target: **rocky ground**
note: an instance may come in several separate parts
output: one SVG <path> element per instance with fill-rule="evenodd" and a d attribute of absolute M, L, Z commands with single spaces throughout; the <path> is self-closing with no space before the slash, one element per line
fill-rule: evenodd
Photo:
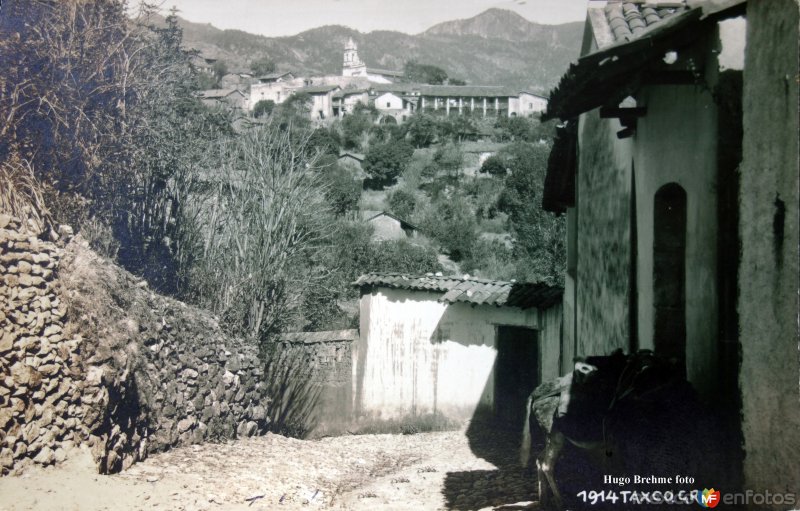
<path fill-rule="evenodd" d="M 414 435 L 367 435 L 335 437 L 304 441 L 272 434 L 228 443 L 196 445 L 154 455 L 121 474 L 104 477 L 93 472 L 89 453 L 79 453 L 63 465 L 52 468 L 31 470 L 22 476 L 0 478 L 0 510 L 40 509 L 93 510 L 153 509 L 178 510 L 266 510 L 283 509 L 394 510 L 508 509 L 535 508 L 536 481 L 518 466 L 516 448 L 518 441 L 514 434 L 472 424 L 453 432 L 422 433 Z"/>

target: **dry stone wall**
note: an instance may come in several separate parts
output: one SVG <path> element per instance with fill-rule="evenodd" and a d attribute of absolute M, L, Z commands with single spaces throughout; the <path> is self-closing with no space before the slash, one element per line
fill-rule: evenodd
<path fill-rule="evenodd" d="M 56 276 L 63 249 L 53 243 L 43 242 L 17 220 L 6 215 L 0 215 L 0 342 L 0 474 L 6 474 L 34 463 L 46 465 L 64 460 L 70 448 L 87 440 L 86 413 L 82 397 L 81 337 L 66 334 L 64 320 L 67 308 L 57 293 Z"/>
<path fill-rule="evenodd" d="M 100 473 L 117 472 L 152 453 L 179 445 L 261 434 L 267 431 L 269 398 L 263 367 L 255 348 L 225 333 L 209 314 L 151 291 L 145 283 L 91 251 L 80 236 L 69 242 L 69 230 L 62 231 L 60 244 L 43 241 L 14 219 L 0 215 L 0 427 L 0 471 L 4 474 L 21 471 L 30 464 L 47 465 L 63 461 L 72 446 L 89 445 Z"/>

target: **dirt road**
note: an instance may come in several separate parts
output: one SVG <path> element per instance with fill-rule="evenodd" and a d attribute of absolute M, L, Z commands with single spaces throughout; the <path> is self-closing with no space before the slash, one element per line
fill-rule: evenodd
<path fill-rule="evenodd" d="M 412 435 L 369 435 L 336 437 L 304 441 L 272 434 L 228 443 L 186 447 L 154 455 L 121 474 L 104 477 L 93 472 L 88 452 L 78 453 L 64 465 L 46 470 L 31 470 L 23 476 L 0 478 L 0 510 L 40 509 L 95 510 L 158 509 L 171 510 L 273 510 L 277 509 L 408 510 L 490 509 L 506 504 L 532 501 L 535 497 L 535 482 L 517 464 L 515 435 L 469 425 L 460 431 L 427 433 Z"/>

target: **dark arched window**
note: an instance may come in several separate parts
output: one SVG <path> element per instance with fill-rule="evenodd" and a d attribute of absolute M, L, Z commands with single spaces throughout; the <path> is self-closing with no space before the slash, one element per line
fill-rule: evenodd
<path fill-rule="evenodd" d="M 654 347 L 656 352 L 665 356 L 676 359 L 685 372 L 686 342 L 685 279 L 686 224 L 686 191 L 677 183 L 670 183 L 661 187 L 656 193 L 654 203 L 653 287 L 654 299 Z"/>

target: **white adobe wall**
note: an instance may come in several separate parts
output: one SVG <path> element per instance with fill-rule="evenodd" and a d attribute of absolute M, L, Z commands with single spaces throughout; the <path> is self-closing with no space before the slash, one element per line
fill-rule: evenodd
<path fill-rule="evenodd" d="M 543 381 L 557 377 L 559 372 L 559 334 L 561 322 L 560 306 L 541 313 L 536 309 L 523 310 L 509 307 L 479 306 L 464 303 L 448 304 L 437 302 L 441 294 L 381 288 L 371 294 L 364 294 L 361 299 L 361 335 L 357 357 L 358 361 L 354 382 L 354 408 L 358 416 L 384 420 L 437 412 L 456 420 L 471 418 L 479 405 L 492 406 L 494 390 L 494 365 L 496 354 L 496 327 L 500 325 L 519 326 L 546 330 L 539 332 L 541 376 Z"/>

